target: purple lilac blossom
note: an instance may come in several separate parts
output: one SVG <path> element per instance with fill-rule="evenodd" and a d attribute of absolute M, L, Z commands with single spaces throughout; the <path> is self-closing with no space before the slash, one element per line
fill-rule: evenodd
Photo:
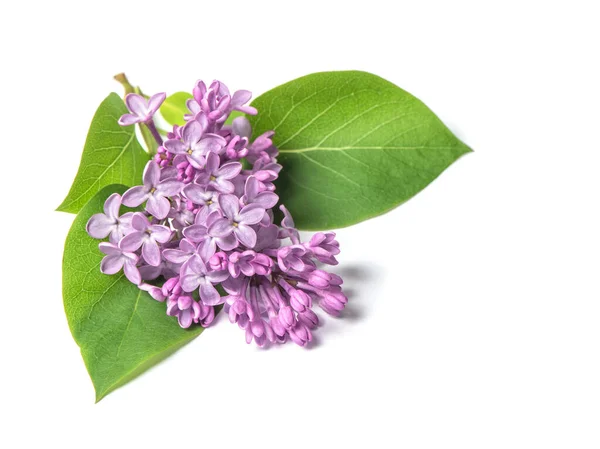
<path fill-rule="evenodd" d="M 88 234 L 97 239 L 110 239 L 100 243 L 99 249 L 106 255 L 101 262 L 101 272 L 111 275 L 123 270 L 126 278 L 159 302 L 165 302 L 167 314 L 176 318 L 183 329 L 194 325 L 209 326 L 215 318 L 215 306 L 223 304 L 230 321 L 245 331 L 245 340 L 261 346 L 292 341 L 301 346 L 309 344 L 319 320 L 312 308 L 314 302 L 327 313 L 338 316 L 348 300 L 341 289 L 342 278 L 321 268 L 319 264 L 336 265 L 340 247 L 333 232 L 317 233 L 307 242 L 302 242 L 290 213 L 282 204 L 283 219 L 280 225 L 275 224 L 273 209 L 279 200 L 274 183 L 281 169 L 276 159 L 278 152 L 272 141 L 273 132 L 269 131 L 251 141 L 252 128 L 245 117 L 237 117 L 231 126 L 224 124 L 233 110 L 256 115 L 256 109 L 246 105 L 252 94 L 241 89 L 232 95 L 223 83 L 215 81 L 208 87 L 199 80 L 187 105 L 191 113 L 184 115 L 186 125 L 174 127 L 145 169 L 141 185 L 132 187 L 121 196 L 113 194 L 106 201 L 103 212 L 91 217 L 87 225 Z M 164 99 L 164 94 L 157 94 L 148 101 L 132 93 L 125 101 L 131 113 L 120 118 L 119 124 L 152 123 L 153 116 Z M 143 211 L 120 214 L 120 204 L 131 207 L 145 206 Z M 243 158 L 250 168 L 243 169 Z"/>

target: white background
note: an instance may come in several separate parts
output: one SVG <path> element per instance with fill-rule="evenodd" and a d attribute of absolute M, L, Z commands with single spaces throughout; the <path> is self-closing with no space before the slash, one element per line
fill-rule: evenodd
<path fill-rule="evenodd" d="M 600 448 L 600 255 L 599 35 L 597 2 L 508 1 L 332 2 L 228 2 L 167 2 L 155 6 L 147 2 L 4 2 L 0 8 L 2 163 L 2 269 L 0 446 L 4 448 L 50 447 L 71 448 L 257 447 L 550 448 Z M 173 356 L 95 405 L 93 388 L 67 326 L 61 299 L 61 249 L 73 216 L 53 211 L 65 196 L 76 171 L 90 120 L 98 104 L 111 91 L 121 91 L 111 76 L 123 70 L 147 92 L 189 90 L 197 79 L 220 78 L 233 89 L 248 88 L 257 95 L 288 80 L 316 71 L 358 69 L 373 72 L 408 90 L 429 105 L 475 152 L 460 159 L 414 199 L 385 215 L 338 232 L 343 251 L 336 271 L 344 276 L 351 301 L 343 319 L 328 319 L 316 333 L 318 343 L 309 351 L 292 345 L 266 351 L 245 344 L 243 333 L 225 319 Z"/>

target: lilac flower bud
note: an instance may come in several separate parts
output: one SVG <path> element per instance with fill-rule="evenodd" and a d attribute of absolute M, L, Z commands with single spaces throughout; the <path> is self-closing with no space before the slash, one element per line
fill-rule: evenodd
<path fill-rule="evenodd" d="M 307 346 L 308 342 L 312 341 L 312 334 L 310 330 L 306 325 L 301 322 L 297 322 L 297 324 L 293 328 L 288 331 L 290 338 L 292 341 L 300 346 Z"/>
<path fill-rule="evenodd" d="M 321 293 L 321 299 L 319 302 L 320 307 L 332 316 L 338 316 L 341 310 L 343 310 L 348 301 L 347 297 L 340 291 L 325 291 Z"/>
<path fill-rule="evenodd" d="M 290 306 L 285 306 L 280 309 L 278 317 L 279 317 L 279 322 L 284 328 L 288 329 L 295 325 L 296 321 L 293 310 Z"/>
<path fill-rule="evenodd" d="M 316 314 L 310 309 L 306 309 L 305 311 L 298 314 L 298 321 L 302 322 L 304 325 L 310 329 L 314 329 L 319 323 L 319 320 Z"/>
<path fill-rule="evenodd" d="M 228 270 L 228 260 L 227 256 L 224 252 L 220 251 L 212 256 L 209 260 L 209 265 L 212 271 L 217 271 Z"/>

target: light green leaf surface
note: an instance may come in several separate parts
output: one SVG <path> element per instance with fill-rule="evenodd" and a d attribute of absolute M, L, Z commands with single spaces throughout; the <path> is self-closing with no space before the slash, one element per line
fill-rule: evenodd
<path fill-rule="evenodd" d="M 258 115 L 249 118 L 253 126 L 253 137 L 271 129 L 275 130 L 274 142 L 280 151 L 279 161 L 283 166 L 277 188 L 282 202 L 291 210 L 298 228 L 312 230 L 344 227 L 384 213 L 406 201 L 425 187 L 460 156 L 471 151 L 418 99 L 391 83 L 370 73 L 355 71 L 317 73 L 302 77 L 277 87 L 255 99 L 252 103 L 258 110 Z"/>
<path fill-rule="evenodd" d="M 201 333 L 203 329 L 197 325 L 187 330 L 180 328 L 175 318 L 166 316 L 166 304 L 158 302 L 129 282 L 122 273 L 110 276 L 102 274 L 99 267 L 103 255 L 98 249 L 98 241 L 88 236 L 84 228 L 90 216 L 101 211 L 106 197 L 115 192 L 121 193 L 127 190 L 125 186 L 112 185 L 104 188 L 81 210 L 75 219 L 66 240 L 63 258 L 63 297 L 65 310 L 71 332 L 78 345 L 95 388 L 97 401 L 116 388 L 130 380 L 181 347 Z"/>
<path fill-rule="evenodd" d="M 161 106 L 159 111 L 163 118 L 171 125 L 184 125 L 185 123 L 183 116 L 189 113 L 186 103 L 188 99 L 192 98 L 192 94 L 184 92 L 177 92 L 167 97 Z"/>
<path fill-rule="evenodd" d="M 90 127 L 85 144 L 78 172 L 67 196 L 57 210 L 65 212 L 76 213 L 99 191 L 107 185 L 118 183 L 128 185 L 134 185 L 141 184 L 143 170 L 150 157 L 140 145 L 136 137 L 135 126 L 121 127 L 117 122 L 121 115 L 128 112 L 123 100 L 116 93 L 111 93 L 101 104 L 95 114 Z"/>

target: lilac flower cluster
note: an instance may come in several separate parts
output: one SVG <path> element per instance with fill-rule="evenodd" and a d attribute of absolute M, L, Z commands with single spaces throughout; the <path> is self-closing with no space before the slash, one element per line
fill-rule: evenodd
<path fill-rule="evenodd" d="M 158 133 L 153 133 L 160 145 L 156 155 L 145 167 L 142 185 L 132 187 L 121 196 L 115 193 L 106 200 L 104 212 L 91 217 L 87 226 L 88 235 L 98 239 L 109 239 L 100 243 L 99 248 L 105 254 L 100 267 L 104 274 L 114 274 L 122 270 L 127 279 L 159 301 L 166 301 L 166 314 L 177 318 L 180 326 L 186 328 L 195 323 L 208 327 L 215 317 L 215 306 L 223 304 L 231 322 L 245 330 L 247 342 L 255 341 L 259 346 L 291 340 L 302 347 L 311 341 L 318 319 L 312 308 L 315 301 L 329 314 L 338 315 L 348 301 L 341 288 L 342 278 L 317 267 L 317 263 L 336 265 L 339 246 L 334 233 L 317 233 L 307 242 L 302 243 L 289 211 L 282 204 L 283 219 L 279 227 L 273 223 L 273 209 L 279 200 L 273 183 L 282 167 L 275 161 L 278 152 L 271 139 L 273 132 L 267 132 L 250 142 L 251 128 L 246 117 L 238 117 L 229 125 L 224 125 L 232 110 L 254 115 L 257 109 L 246 105 L 252 95 L 247 91 L 238 91 L 231 95 L 225 85 L 215 80 L 209 87 L 199 80 L 187 105 L 190 113 L 185 115 L 186 125 L 174 127 L 164 142 Z M 124 126 L 138 123 L 156 130 L 152 118 L 166 97 L 159 93 L 147 101 L 140 95 L 128 94 L 126 103 L 131 113 L 123 116 L 119 122 Z M 143 207 L 143 212 L 120 213 L 120 206 Z"/>

